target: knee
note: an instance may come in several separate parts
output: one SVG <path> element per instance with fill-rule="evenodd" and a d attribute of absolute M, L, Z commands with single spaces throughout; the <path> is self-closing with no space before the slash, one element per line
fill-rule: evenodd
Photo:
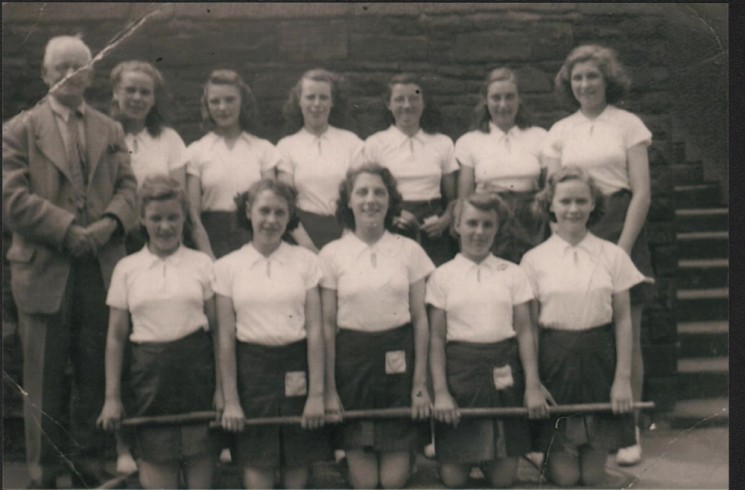
<path fill-rule="evenodd" d="M 244 487 L 248 489 L 273 488 L 275 483 L 274 478 L 274 469 L 255 468 L 251 467 L 249 468 L 244 468 L 243 473 L 243 479 Z"/>
<path fill-rule="evenodd" d="M 291 468 L 283 469 L 282 474 L 282 483 L 284 488 L 293 489 L 306 488 L 308 481 L 310 472 L 308 467 L 300 467 L 298 468 Z"/>
<path fill-rule="evenodd" d="M 358 489 L 373 489 L 378 487 L 378 475 L 371 473 L 360 471 L 349 471 L 349 482 L 353 488 Z"/>
<path fill-rule="evenodd" d="M 580 473 L 579 468 L 575 465 L 568 464 L 565 462 L 553 462 L 549 459 L 547 467 L 548 478 L 556 484 L 562 487 L 572 487 L 578 485 L 580 478 Z"/>
<path fill-rule="evenodd" d="M 487 466 L 485 469 L 485 473 L 491 486 L 494 488 L 507 488 L 512 486 L 516 478 L 517 472 L 517 458 L 510 458 Z"/>
<path fill-rule="evenodd" d="M 595 487 L 599 485 L 605 478 L 605 473 L 604 468 L 600 467 L 589 470 L 584 469 L 581 476 L 582 484 L 586 486 Z"/>
<path fill-rule="evenodd" d="M 467 475 L 467 470 L 464 466 L 451 464 L 443 464 L 440 468 L 440 476 L 443 484 L 450 488 L 462 488 L 466 486 L 468 474 Z"/>
<path fill-rule="evenodd" d="M 388 471 L 380 475 L 380 484 L 383 489 L 399 489 L 405 487 L 410 475 L 410 472 L 408 468 L 402 468 L 397 471 Z"/>

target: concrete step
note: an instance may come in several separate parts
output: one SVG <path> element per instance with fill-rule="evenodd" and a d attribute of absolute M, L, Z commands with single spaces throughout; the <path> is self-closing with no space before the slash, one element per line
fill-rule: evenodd
<path fill-rule="evenodd" d="M 713 322 L 688 322 L 678 323 L 677 328 L 678 340 L 679 344 L 678 353 L 680 358 L 713 357 L 727 355 L 729 347 L 729 323 L 726 321 L 715 321 Z"/>
<path fill-rule="evenodd" d="M 682 259 L 713 258 L 723 258 L 728 257 L 728 241 L 729 235 L 728 231 L 703 231 L 701 232 L 685 232 L 677 233 L 676 236 L 678 247 L 678 256 Z"/>
<path fill-rule="evenodd" d="M 714 288 L 710 289 L 683 289 L 677 291 L 677 314 L 678 318 L 686 321 L 706 321 L 727 320 L 729 317 L 728 306 L 729 303 L 728 298 L 729 289 L 725 288 Z"/>
<path fill-rule="evenodd" d="M 722 206 L 722 196 L 720 184 L 716 182 L 705 182 L 703 183 L 676 185 L 674 187 L 674 195 L 676 206 L 680 208 L 701 208 Z"/>
<path fill-rule="evenodd" d="M 675 213 L 676 227 L 679 232 L 723 231 L 727 231 L 729 226 L 728 220 L 729 218 L 729 209 L 725 207 L 716 207 L 714 208 L 694 208 L 676 209 Z M 678 202 L 679 207 L 682 203 Z"/>
<path fill-rule="evenodd" d="M 704 172 L 701 162 L 692 162 L 688 163 L 677 163 L 670 166 L 673 182 L 676 185 L 683 185 L 702 184 L 704 181 Z"/>
<path fill-rule="evenodd" d="M 671 428 L 680 429 L 685 429 L 718 426 L 727 426 L 729 422 L 729 400 L 725 397 L 719 397 L 717 398 L 693 399 L 678 400 L 676 404 L 674 410 L 665 417 L 669 421 Z"/>
<path fill-rule="evenodd" d="M 676 285 L 678 289 L 724 288 L 728 286 L 729 260 L 725 258 L 721 259 L 689 259 L 679 260 L 676 276 Z"/>
<path fill-rule="evenodd" d="M 720 357 L 698 358 L 679 358 L 678 363 L 677 387 L 678 400 L 728 397 L 729 358 L 721 355 Z"/>

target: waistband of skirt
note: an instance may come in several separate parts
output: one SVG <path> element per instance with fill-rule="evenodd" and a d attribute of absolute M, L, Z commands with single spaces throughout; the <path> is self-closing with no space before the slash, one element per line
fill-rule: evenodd
<path fill-rule="evenodd" d="M 488 351 L 505 347 L 506 346 L 517 345 L 517 338 L 515 336 L 500 340 L 502 341 L 483 343 L 479 342 L 457 341 L 448 341 L 445 348 L 457 348 L 470 349 L 476 351 Z"/>
<path fill-rule="evenodd" d="M 408 330 L 412 328 L 412 324 L 410 322 L 403 325 L 383 330 L 370 332 L 366 331 L 339 327 L 338 334 L 342 334 L 348 336 L 352 336 L 360 338 L 370 338 L 370 339 L 399 334 L 405 334 Z"/>
<path fill-rule="evenodd" d="M 560 329 L 542 326 L 540 330 L 540 335 L 560 335 L 564 334 L 581 335 L 591 335 L 605 332 L 606 331 L 612 332 L 614 327 L 613 322 L 601 325 L 592 327 L 585 329 L 576 330 L 566 329 Z"/>
<path fill-rule="evenodd" d="M 143 346 L 141 347 L 160 345 L 165 346 L 193 342 L 200 340 L 204 337 L 208 338 L 211 336 L 204 326 L 198 327 L 192 332 L 176 339 L 165 341 L 159 341 L 129 342 L 134 346 Z"/>

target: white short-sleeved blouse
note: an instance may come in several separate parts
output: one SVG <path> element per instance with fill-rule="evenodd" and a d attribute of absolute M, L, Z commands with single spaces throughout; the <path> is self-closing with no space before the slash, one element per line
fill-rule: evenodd
<path fill-rule="evenodd" d="M 428 276 L 434 269 L 434 265 L 421 247 L 414 240 L 386 231 L 378 241 L 371 246 L 361 240 L 353 233 L 347 233 L 343 237 L 328 244 L 321 250 L 319 257 L 323 276 L 320 286 L 337 291 L 337 323 L 340 328 L 364 331 L 383 331 L 406 324 L 411 321 L 409 298 L 410 285 Z"/>
<path fill-rule="evenodd" d="M 195 176 L 200 179 L 203 194 L 201 203 L 202 211 L 234 211 L 236 207 L 233 199 L 238 194 L 246 190 L 253 184 L 261 179 L 261 172 L 276 168 L 282 158 L 276 148 L 268 141 L 244 132 L 238 137 L 233 148 L 228 148 L 225 139 L 213 132 L 208 132 L 204 137 L 188 146 L 185 157 L 187 173 Z"/>
<path fill-rule="evenodd" d="M 454 157 L 454 146 L 452 140 L 447 136 L 439 133 L 431 134 L 420 129 L 416 134 L 410 137 L 393 125 L 386 130 L 373 134 L 365 141 L 363 161 L 374 162 L 388 168 L 396 179 L 399 191 L 405 201 L 421 201 L 441 198 L 441 184 L 442 176 L 458 171 L 458 166 Z"/>
<path fill-rule="evenodd" d="M 201 328 L 208 329 L 208 321 L 204 311 L 204 302 L 214 295 L 211 287 L 212 271 L 212 261 L 206 254 L 181 246 L 173 253 L 164 259 L 152 254 L 146 245 L 142 250 L 121 259 L 115 267 L 106 302 L 108 306 L 129 311 L 131 315 L 132 325 L 131 341 L 135 343 L 150 342 L 166 342 L 182 338 Z"/>
<path fill-rule="evenodd" d="M 498 342 L 515 336 L 513 317 L 513 307 L 533 299 L 533 292 L 525 274 L 519 266 L 508 261 L 490 255 L 478 264 L 458 253 L 454 259 L 440 266 L 429 278 L 427 284 L 426 302 L 446 312 L 447 324 L 447 342 L 460 341 L 482 343 Z"/>
<path fill-rule="evenodd" d="M 236 314 L 236 336 L 239 341 L 267 345 L 286 345 L 306 338 L 305 319 L 305 303 L 307 291 L 318 286 L 321 275 L 317 257 L 311 252 L 303 248 L 282 242 L 277 250 L 267 257 L 258 252 L 251 243 L 215 261 L 213 288 L 216 293 L 231 298 Z"/>
<path fill-rule="evenodd" d="M 339 187 L 352 163 L 360 158 L 363 142 L 359 137 L 350 131 L 330 126 L 321 136 L 316 136 L 303 128 L 295 134 L 282 138 L 276 146 L 282 156 L 282 161 L 277 169 L 294 176 L 294 184 L 298 193 L 297 206 L 304 211 L 324 215 L 335 215 Z"/>
<path fill-rule="evenodd" d="M 613 320 L 612 295 L 627 290 L 644 280 L 644 276 L 636 268 L 627 254 L 617 245 L 599 238 L 588 232 L 585 238 L 574 247 L 556 234 L 524 255 L 520 264 L 528 278 L 540 307 L 539 322 L 542 327 L 563 330 L 583 330 L 609 323 Z"/>
<path fill-rule="evenodd" d="M 126 133 L 125 142 L 130 153 L 132 168 L 139 186 L 143 183 L 146 177 L 153 175 L 169 175 L 171 171 L 183 167 L 186 163 L 184 157 L 186 147 L 183 141 L 176 131 L 168 127 L 163 127 L 159 135 L 154 138 L 145 128 L 136 134 Z"/>
<path fill-rule="evenodd" d="M 630 190 L 630 182 L 628 170 L 627 152 L 631 147 L 641 144 L 650 146 L 652 134 L 638 116 L 609 104 L 601 114 L 592 120 L 579 111 L 555 123 L 550 130 L 542 151 L 549 158 L 559 158 L 562 166 L 575 165 L 585 168 L 593 178 L 603 194 L 608 195 L 623 189 Z"/>
<path fill-rule="evenodd" d="M 473 168 L 476 187 L 476 191 L 491 190 L 509 190 L 520 192 L 536 190 L 542 168 L 540 154 L 547 132 L 542 128 L 534 126 L 522 129 L 515 125 L 506 133 L 490 121 L 488 134 L 478 130 L 470 131 L 459 138 L 455 145 L 455 157 L 460 165 Z"/>

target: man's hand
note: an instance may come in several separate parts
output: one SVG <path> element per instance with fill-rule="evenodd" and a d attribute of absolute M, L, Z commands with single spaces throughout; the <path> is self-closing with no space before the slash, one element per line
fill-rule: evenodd
<path fill-rule="evenodd" d="M 87 229 L 73 223 L 68 229 L 63 240 L 63 247 L 69 252 L 71 256 L 76 258 L 88 253 L 95 253 L 95 243 L 93 239 L 90 235 Z"/>
<path fill-rule="evenodd" d="M 106 216 L 89 225 L 86 230 L 93 243 L 94 249 L 94 253 L 108 242 L 117 228 L 117 221 L 109 216 Z"/>

